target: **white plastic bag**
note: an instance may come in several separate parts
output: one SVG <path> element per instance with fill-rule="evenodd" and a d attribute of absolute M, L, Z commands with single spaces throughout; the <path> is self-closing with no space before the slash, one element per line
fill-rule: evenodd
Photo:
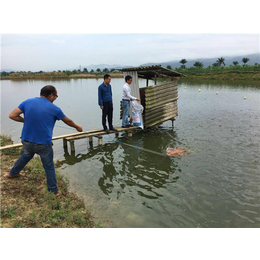
<path fill-rule="evenodd" d="M 132 104 L 132 122 L 134 126 L 138 126 L 142 128 L 143 130 L 143 118 L 142 114 L 143 110 L 143 106 L 139 103 L 137 101 L 133 101 Z"/>
<path fill-rule="evenodd" d="M 133 101 L 132 104 L 132 111 L 142 113 L 143 111 L 143 106 L 137 101 Z"/>

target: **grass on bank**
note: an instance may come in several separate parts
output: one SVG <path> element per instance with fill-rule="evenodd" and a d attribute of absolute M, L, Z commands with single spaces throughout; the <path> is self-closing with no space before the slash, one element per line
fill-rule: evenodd
<path fill-rule="evenodd" d="M 83 199 L 79 198 L 76 194 L 69 192 L 69 184 L 68 179 L 56 172 L 59 191 L 61 195 L 55 199 L 53 195 L 47 191 L 47 187 L 45 173 L 40 158 L 32 159 L 26 166 L 22 172 L 23 176 L 18 178 L 8 179 L 5 176 L 10 170 L 23 151 L 23 148 L 16 148 L 1 151 L 1 219 L 0 228 L 61 228 L 102 227 L 102 225 L 94 223 L 90 213 L 85 207 Z M 5 145 L 12 144 L 11 138 L 5 136 L 1 136 L 1 145 Z"/>

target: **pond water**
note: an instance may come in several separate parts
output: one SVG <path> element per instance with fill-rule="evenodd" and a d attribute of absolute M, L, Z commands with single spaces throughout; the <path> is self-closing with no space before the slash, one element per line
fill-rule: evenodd
<path fill-rule="evenodd" d="M 113 134 L 106 136 L 103 147 L 97 145 L 96 139 L 91 147 L 86 138 L 75 141 L 76 153 L 72 155 L 63 149 L 62 140 L 54 141 L 54 150 L 59 172 L 67 176 L 70 181 L 71 189 L 85 199 L 87 206 L 91 208 L 94 216 L 107 227 L 260 227 L 260 166 L 259 162 L 260 96 L 260 84 L 256 82 L 233 82 L 179 81 L 178 116 L 171 129 L 171 121 L 166 122 L 156 130 L 137 131 L 131 138 L 122 133 L 117 139 Z M 85 131 L 101 128 L 101 111 L 97 104 L 97 88 L 103 79 L 72 79 L 52 81 L 33 80 L 15 81 L 1 81 L 1 134 L 10 134 L 15 143 L 20 142 L 19 136 L 23 125 L 8 119 L 8 114 L 25 99 L 30 97 L 39 96 L 40 89 L 45 85 L 52 84 L 57 88 L 59 97 L 55 102 L 66 115 L 82 126 Z M 112 84 L 114 107 L 114 126 L 121 126 L 119 116 L 123 79 L 112 79 Z M 167 148 L 177 146 L 190 149 L 191 153 L 180 157 L 164 157 Z M 61 122 L 57 122 L 54 131 L 54 136 L 76 132 Z M 118 143 L 113 140 L 147 149 L 159 153 L 154 154 Z M 140 87 L 145 87 L 145 80 L 139 80 Z"/>

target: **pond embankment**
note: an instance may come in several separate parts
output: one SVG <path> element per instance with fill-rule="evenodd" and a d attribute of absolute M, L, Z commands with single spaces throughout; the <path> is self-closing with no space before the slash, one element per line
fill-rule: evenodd
<path fill-rule="evenodd" d="M 260 80 L 260 70 L 258 71 L 234 71 L 222 70 L 224 71 L 200 72 L 187 72 L 183 74 L 186 76 L 179 79 L 198 80 L 246 80 Z"/>
<path fill-rule="evenodd" d="M 186 76 L 178 79 L 199 80 L 197 79 L 214 80 L 260 80 L 260 70 L 245 71 L 233 70 L 221 70 L 217 71 L 198 71 L 194 72 L 190 71 L 181 71 Z M 25 73 L 21 74 L 17 73 L 13 73 L 8 76 L 1 77 L 2 80 L 8 80 L 35 79 L 49 80 L 50 79 L 73 79 L 86 78 L 84 79 L 103 78 L 106 73 L 101 73 L 75 74 L 67 75 L 63 73 L 45 73 L 37 74 Z M 123 73 L 109 73 L 112 78 L 123 78 Z"/>
<path fill-rule="evenodd" d="M 84 228 L 103 227 L 96 220 L 94 221 L 89 210 L 85 208 L 84 200 L 80 198 L 75 194 L 69 191 L 69 184 L 67 179 L 58 173 L 56 173 L 60 196 L 54 198 L 53 194 L 47 191 L 45 173 L 40 158 L 34 158 L 28 163 L 22 172 L 22 176 L 18 178 L 8 179 L 6 176 L 15 162 L 23 152 L 23 148 L 16 148 L 1 151 L 1 218 L 0 228 L 52 228 Z M 11 138 L 5 136 L 1 136 L 1 146 L 12 144 Z"/>
<path fill-rule="evenodd" d="M 75 74 L 67 75 L 63 73 L 52 73 L 32 74 L 25 74 L 27 73 L 21 74 L 17 73 L 13 73 L 12 75 L 6 76 L 0 78 L 2 80 L 10 80 L 37 79 L 43 79 L 41 80 L 48 79 L 75 79 L 84 78 L 88 79 L 99 78 L 103 78 L 105 74 L 106 73 L 88 74 Z M 121 73 L 109 73 L 109 76 L 110 74 L 112 78 L 123 78 L 123 74 Z"/>

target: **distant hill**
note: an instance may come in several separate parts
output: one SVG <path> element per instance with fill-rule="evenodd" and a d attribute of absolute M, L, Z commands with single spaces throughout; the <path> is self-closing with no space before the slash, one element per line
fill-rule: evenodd
<path fill-rule="evenodd" d="M 221 56 L 213 58 L 206 58 L 190 59 L 187 57 L 183 57 L 184 60 L 185 58 L 188 62 L 184 65 L 188 68 L 188 67 L 192 67 L 194 63 L 198 61 L 203 63 L 204 67 L 212 66 L 212 64 L 216 62 L 217 59 L 221 57 L 225 58 L 225 64 L 226 66 L 233 65 L 233 61 L 238 61 L 239 65 L 243 64 L 242 60 L 244 57 L 249 58 L 248 65 L 253 65 L 256 63 L 260 64 L 260 53 L 256 53 L 254 54 L 243 55 L 237 56 Z M 101 72 L 104 68 L 112 69 L 113 68 L 118 69 L 135 67 L 137 66 L 126 66 L 115 64 L 111 65 L 107 64 L 90 64 L 92 65 L 82 66 L 81 67 L 82 72 L 84 68 L 87 68 L 90 72 L 92 68 L 95 72 L 97 68 L 101 68 Z M 149 63 L 141 64 L 138 66 L 148 66 L 160 64 L 161 66 L 166 67 L 169 65 L 174 69 L 175 68 L 179 68 L 181 65 L 180 60 L 170 60 L 172 61 L 163 62 Z M 4 72 L 9 72 L 13 71 L 15 72 L 18 70 L 10 69 L 1 69 L 1 72 L 6 71 Z M 79 67 L 70 69 L 71 71 L 73 70 L 77 70 L 80 68 Z"/>
<path fill-rule="evenodd" d="M 4 72 L 8 72 L 8 73 L 12 71 L 17 72 L 16 70 L 10 69 L 1 69 L 1 72 L 6 71 Z"/>
<path fill-rule="evenodd" d="M 185 58 L 188 62 L 184 65 L 188 68 L 188 67 L 192 67 L 194 63 L 198 61 L 203 63 L 204 67 L 212 66 L 212 64 L 216 62 L 217 59 L 221 57 L 225 58 L 225 64 L 226 66 L 233 65 L 233 61 L 238 61 L 239 65 L 243 65 L 242 59 L 246 57 L 247 58 L 249 58 L 249 61 L 246 63 L 249 65 L 253 65 L 256 63 L 260 64 L 260 55 L 259 53 L 255 53 L 255 54 L 244 55 L 238 56 L 222 56 L 214 58 L 210 58 L 206 59 L 205 58 L 191 59 L 186 58 L 188 57 L 183 57 L 184 60 Z M 159 64 L 163 67 L 167 67 L 169 64 L 174 70 L 174 68 L 178 68 L 182 65 L 180 62 L 181 58 L 180 60 L 174 60 L 166 62 L 156 63 L 149 63 L 139 65 L 141 66 L 149 66 Z"/>

